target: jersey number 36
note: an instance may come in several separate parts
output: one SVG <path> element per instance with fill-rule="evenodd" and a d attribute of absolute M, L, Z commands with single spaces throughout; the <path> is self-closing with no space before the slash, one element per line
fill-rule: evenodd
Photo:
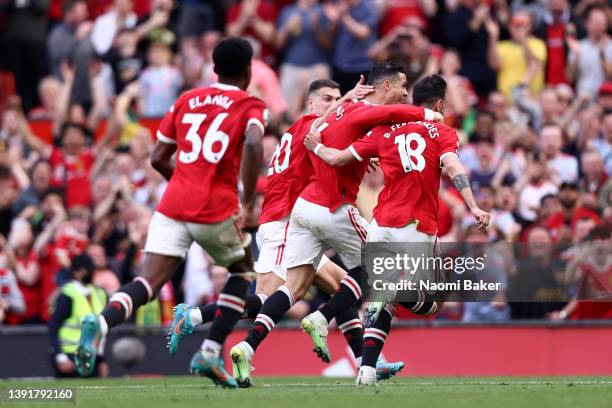
<path fill-rule="evenodd" d="M 224 112 L 217 115 L 208 128 L 203 138 L 201 138 L 198 132 L 207 115 L 198 113 L 187 113 L 183 116 L 182 123 L 191 125 L 190 126 L 185 137 L 187 141 L 191 142 L 192 148 L 191 152 L 180 151 L 178 157 L 181 162 L 187 164 L 195 162 L 201 153 L 206 161 L 214 165 L 219 162 L 228 148 L 229 140 L 229 135 L 219 129 L 222 123 L 229 114 Z M 213 151 L 213 146 L 216 142 L 220 143 L 220 149 Z"/>

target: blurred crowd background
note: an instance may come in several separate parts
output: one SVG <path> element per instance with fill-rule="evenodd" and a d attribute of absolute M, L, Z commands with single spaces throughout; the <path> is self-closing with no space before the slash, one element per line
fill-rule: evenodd
<path fill-rule="evenodd" d="M 392 60 L 404 65 L 410 86 L 422 76 L 440 73 L 448 83 L 446 122 L 456 128 L 461 138 L 460 157 L 468 169 L 480 207 L 493 213 L 493 225 L 488 234 L 478 232 L 454 187 L 445 181 L 440 192 L 440 236 L 442 241 L 543 244 L 539 250 L 500 261 L 498 270 L 510 286 L 529 277 L 540 283 L 531 303 L 511 303 L 504 292 L 487 302 L 449 305 L 435 318 L 483 322 L 533 318 L 550 319 L 612 318 L 610 303 L 581 304 L 574 299 L 612 294 L 612 178 L 612 73 L 611 8 L 606 0 L 334 0 L 223 1 L 201 0 L 0 0 L 0 324 L 32 324 L 48 322 L 59 287 L 72 279 L 71 260 L 84 252 L 93 262 L 93 283 L 110 294 L 140 273 L 148 223 L 166 183 L 148 164 L 157 122 L 183 90 L 215 83 L 211 54 L 216 43 L 225 36 L 244 36 L 254 45 L 253 79 L 249 91 L 267 102 L 271 118 L 264 141 L 265 163 L 269 161 L 284 130 L 304 112 L 306 88 L 313 79 L 332 78 L 347 92 L 375 61 Z M 137 314 L 138 324 L 167 324 L 171 318 L 171 307 L 182 300 L 194 304 L 215 301 L 228 272 L 213 264 L 200 247 L 194 246 L 173 282 L 164 287 L 158 298 Z M 365 175 L 357 206 L 369 220 L 384 179 L 380 171 Z M 291 318 L 300 318 L 326 299 L 315 291 L 291 310 Z M 264 192 L 267 170 L 262 167 L 258 191 Z"/>

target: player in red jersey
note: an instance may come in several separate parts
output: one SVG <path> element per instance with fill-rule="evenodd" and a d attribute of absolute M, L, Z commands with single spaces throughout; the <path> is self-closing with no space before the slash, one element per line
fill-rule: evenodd
<path fill-rule="evenodd" d="M 204 374 L 222 386 L 237 387 L 236 381 L 224 370 L 220 352 L 223 343 L 244 311 L 245 299 L 253 269 L 249 234 L 243 235 L 241 221 L 248 225 L 257 224 L 254 214 L 255 186 L 262 158 L 262 141 L 266 113 L 264 104 L 260 99 L 249 96 L 245 91 L 250 81 L 251 73 L 252 48 L 247 41 L 237 38 L 229 38 L 220 42 L 213 52 L 214 67 L 220 82 L 208 88 L 189 91 L 179 97 L 161 122 L 151 163 L 169 182 L 150 224 L 145 249 L 144 273 L 115 293 L 100 316 L 90 315 L 84 319 L 77 355 L 77 367 L 82 375 L 88 376 L 93 368 L 99 342 L 110 328 L 129 318 L 133 310 L 151 300 L 164 283 L 172 277 L 193 241 L 201 245 L 219 265 L 228 267 L 230 276 L 217 302 L 217 309 L 213 325 L 200 353 Z M 238 175 L 242 159 L 243 203 L 240 207 L 238 195 Z M 176 164 L 170 160 L 176 151 Z"/>
<path fill-rule="evenodd" d="M 296 200 L 310 180 L 314 172 L 308 153 L 303 144 L 304 137 L 309 133 L 314 120 L 324 114 L 332 104 L 340 99 L 340 87 L 336 82 L 329 80 L 316 80 L 309 86 L 307 102 L 308 113 L 301 118 L 287 130 L 281 139 L 272 158 L 268 172 L 268 180 L 261 214 L 259 218 L 260 226 L 256 236 L 259 249 L 259 257 L 255 265 L 257 276 L 255 294 L 247 296 L 244 318 L 256 318 L 265 299 L 286 282 L 286 269 L 284 265 L 284 249 L 286 245 L 286 235 L 290 213 Z M 215 304 L 196 307 L 181 303 L 175 309 L 174 322 L 186 321 L 177 332 L 173 326 L 170 331 L 170 353 L 175 354 L 181 340 L 193 332 L 195 327 L 212 321 L 216 308 Z M 356 359 L 360 362 L 362 351 L 363 328 L 360 321 L 357 308 L 353 307 L 342 311 L 336 318 L 337 324 L 350 346 Z M 320 263 L 313 284 L 329 294 L 333 294 L 346 274 L 344 270 L 325 257 Z M 403 368 L 403 363 L 390 363 L 381 361 L 377 365 L 381 379 L 390 378 Z M 372 90 L 370 86 L 360 83 L 343 99 L 360 99 Z M 240 387 L 252 386 L 250 372 L 243 376 L 239 375 L 240 370 L 234 367 L 234 375 Z M 192 359 L 191 371 L 200 372 L 198 354 Z"/>
<path fill-rule="evenodd" d="M 433 256 L 438 228 L 438 196 L 442 166 L 457 187 L 480 228 L 486 229 L 490 220 L 489 214 L 479 209 L 474 198 L 465 170 L 458 158 L 458 137 L 455 131 L 447 125 L 425 121 L 409 121 L 377 127 L 370 135 L 355 142 L 343 151 L 319 144 L 321 137 L 313 133 L 304 140 L 306 147 L 316 152 L 321 160 L 332 166 L 346 166 L 351 163 L 361 163 L 370 158 L 378 157 L 385 176 L 384 188 L 380 193 L 372 222 L 367 233 L 367 242 L 381 242 L 408 243 L 425 251 L 425 256 Z M 360 386 L 374 383 L 376 378 L 375 364 L 389 332 L 395 306 L 389 303 L 384 307 L 385 313 L 381 309 L 372 325 L 367 324 L 364 340 L 364 354 L 357 381 Z M 413 103 L 443 113 L 446 95 L 446 82 L 437 74 L 418 81 L 413 87 Z M 433 295 L 419 291 L 417 301 L 400 303 L 413 313 L 429 315 L 438 311 L 441 305 Z"/>
<path fill-rule="evenodd" d="M 327 325 L 330 320 L 341 311 L 354 306 L 359 298 L 361 274 L 361 245 L 364 239 L 367 223 L 359 214 L 354 204 L 361 179 L 367 167 L 367 163 L 360 163 L 343 168 L 335 168 L 317 160 L 313 162 L 315 176 L 297 200 L 291 214 L 285 251 L 287 272 L 287 282 L 269 297 L 264 304 L 245 340 L 232 348 L 230 352 L 233 362 L 248 368 L 255 350 L 265 337 L 296 301 L 301 299 L 312 282 L 316 272 L 315 267 L 320 261 L 324 250 L 328 247 L 335 249 L 349 270 L 333 298 L 323 308 L 326 321 L 317 325 L 316 332 L 312 326 L 302 326 L 315 339 L 315 350 L 324 361 L 331 361 L 326 345 Z M 405 74 L 400 66 L 390 63 L 382 63 L 374 66 L 368 76 L 368 82 L 376 89 L 362 101 L 351 101 L 341 104 L 323 125 L 323 137 L 331 144 L 340 148 L 345 148 L 378 125 L 403 120 L 435 119 L 434 111 L 399 104 L 407 95 Z M 437 113 L 438 120 L 443 117 Z"/>

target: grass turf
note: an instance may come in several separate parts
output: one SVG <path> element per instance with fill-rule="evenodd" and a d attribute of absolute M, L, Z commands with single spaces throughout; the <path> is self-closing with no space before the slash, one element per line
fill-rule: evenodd
<path fill-rule="evenodd" d="M 383 407 L 421 407 L 425 408 L 444 407 L 462 408 L 509 407 L 555 407 L 610 407 L 612 402 L 612 377 L 485 377 L 440 378 L 418 377 L 407 377 L 386 381 L 377 387 L 357 389 L 352 380 L 313 377 L 255 378 L 256 387 L 249 389 L 227 390 L 214 387 L 209 379 L 194 377 L 164 377 L 144 379 L 138 378 L 69 380 L 53 381 L 0 381 L 0 388 L 39 388 L 66 387 L 73 388 L 76 393 L 76 403 L 16 403 L 10 405 L 18 407 L 30 407 L 75 406 L 91 408 L 104 407 L 114 408 L 203 407 L 230 407 L 297 408 L 308 407 L 361 408 L 370 406 Z M 8 406 L 0 401 L 0 407 Z"/>

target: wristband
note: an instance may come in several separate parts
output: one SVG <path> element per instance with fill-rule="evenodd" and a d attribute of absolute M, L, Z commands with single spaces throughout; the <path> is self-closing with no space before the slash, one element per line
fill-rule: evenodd
<path fill-rule="evenodd" d="M 318 143 L 313 150 L 313 153 L 316 155 L 318 155 L 318 151 L 324 146 L 322 143 Z"/>
<path fill-rule="evenodd" d="M 566 310 L 561 310 L 559 313 L 559 317 L 564 320 L 565 319 L 567 318 L 568 314 Z"/>

